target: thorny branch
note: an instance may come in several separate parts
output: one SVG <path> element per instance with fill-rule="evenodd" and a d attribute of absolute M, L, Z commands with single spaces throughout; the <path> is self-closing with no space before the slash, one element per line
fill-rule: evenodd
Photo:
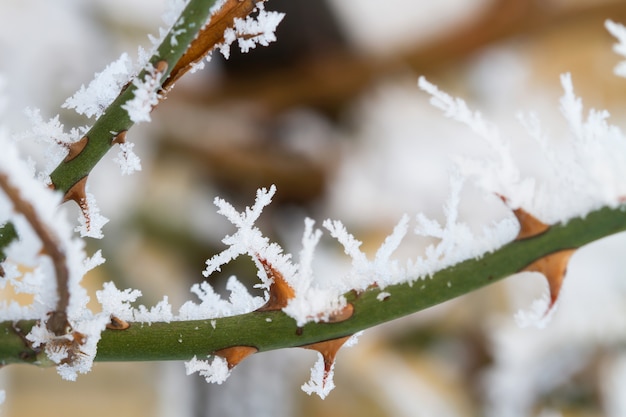
<path fill-rule="evenodd" d="M 159 97 L 161 101 L 173 86 L 174 82 L 222 42 L 225 29 L 233 26 L 236 18 L 244 18 L 254 10 L 257 1 L 249 0 L 227 0 L 218 11 L 210 17 L 210 22 L 206 25 L 214 0 L 192 0 L 186 7 L 177 23 L 164 39 L 150 60 L 150 64 L 154 67 L 166 68 L 157 82 L 160 87 Z M 123 106 L 133 98 L 136 90 L 132 83 L 127 85 L 86 134 L 84 145 L 71 159 L 62 161 L 50 176 L 53 186 L 66 194 L 66 199 L 72 199 L 78 202 L 84 198 L 84 187 L 73 188 L 87 177 L 102 157 L 117 143 L 115 139 L 120 132 L 126 132 L 134 124 Z M 136 76 L 139 79 L 145 79 L 146 69 Z M 77 194 L 70 198 L 67 194 L 71 191 Z"/>
<path fill-rule="evenodd" d="M 41 241 L 44 253 L 48 254 L 53 263 L 57 285 L 58 299 L 56 309 L 51 314 L 46 324 L 48 330 L 57 336 L 61 336 L 70 332 L 71 328 L 67 316 L 67 309 L 69 305 L 70 296 L 68 287 L 69 279 L 69 273 L 66 256 L 60 241 L 54 232 L 42 222 L 32 205 L 21 197 L 19 190 L 10 183 L 8 176 L 4 174 L 0 174 L 0 187 L 11 201 L 13 203 L 15 210 L 23 215 L 31 226 Z"/>

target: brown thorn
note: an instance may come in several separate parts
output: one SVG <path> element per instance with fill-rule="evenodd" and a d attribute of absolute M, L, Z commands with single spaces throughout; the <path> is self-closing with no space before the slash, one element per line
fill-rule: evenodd
<path fill-rule="evenodd" d="M 229 369 L 233 368 L 249 356 L 259 351 L 256 347 L 248 346 L 234 346 L 215 351 L 214 354 L 219 356 L 223 358 L 227 361 Z"/>
<path fill-rule="evenodd" d="M 83 136 L 81 139 L 68 145 L 67 144 L 68 153 L 62 162 L 66 163 L 72 160 L 80 154 L 87 145 L 90 139 L 86 136 Z"/>
<path fill-rule="evenodd" d="M 122 144 L 126 142 L 126 138 L 127 130 L 123 130 L 114 136 L 112 140 L 112 144 Z"/>
<path fill-rule="evenodd" d="M 115 316 L 111 315 L 110 322 L 106 324 L 106 328 L 110 330 L 125 330 L 129 328 L 130 327 L 129 323 Z"/>
<path fill-rule="evenodd" d="M 550 303 L 549 308 L 553 308 L 552 307 L 558 298 L 567 269 L 567 266 L 570 258 L 577 249 L 566 249 L 549 254 L 536 260 L 523 269 L 522 271 L 537 272 L 542 273 L 548 281 L 550 292 Z"/>
<path fill-rule="evenodd" d="M 41 241 L 43 251 L 51 258 L 55 272 L 55 276 L 57 284 L 58 299 L 56 309 L 52 312 L 50 317 L 46 324 L 47 328 L 57 336 L 61 336 L 66 334 L 71 330 L 66 311 L 68 307 L 70 297 L 68 285 L 69 281 L 69 271 L 65 252 L 58 237 L 39 217 L 31 203 L 23 199 L 19 190 L 10 183 L 8 176 L 4 174 L 0 174 L 0 186 L 13 204 L 15 211 L 21 213 L 25 218 Z"/>
<path fill-rule="evenodd" d="M 519 222 L 520 224 L 520 230 L 515 240 L 520 240 L 528 238 L 537 236 L 547 231 L 550 227 L 533 216 L 524 210 L 520 208 L 513 210 L 513 213 Z"/>
<path fill-rule="evenodd" d="M 168 65 L 167 61 L 163 60 L 159 60 L 161 61 L 158 61 L 155 67 L 157 73 L 163 74 L 167 71 Z"/>
<path fill-rule="evenodd" d="M 345 321 L 351 318 L 354 312 L 354 307 L 352 303 L 348 303 L 345 307 L 337 311 L 330 314 L 328 318 L 327 323 L 336 323 L 340 322 Z"/>
<path fill-rule="evenodd" d="M 537 236 L 547 231 L 550 227 L 550 226 L 542 222 L 521 208 L 517 208 L 512 210 L 520 225 L 520 230 L 515 240 L 521 240 Z M 498 195 L 504 203 L 508 205 L 508 200 L 505 196 Z"/>
<path fill-rule="evenodd" d="M 271 265 L 266 259 L 259 258 L 259 261 L 262 265 L 269 279 L 273 281 L 269 288 L 269 298 L 266 304 L 258 309 L 257 311 L 271 311 L 280 310 L 287 306 L 289 300 L 295 296 L 295 291 L 286 281 L 281 273 Z"/>
<path fill-rule="evenodd" d="M 79 206 L 86 203 L 86 187 L 87 175 L 79 180 L 73 185 L 69 188 L 64 197 L 64 202 L 71 201 L 69 200 L 76 202 Z M 85 203 L 80 203 L 84 201 Z"/>
<path fill-rule="evenodd" d="M 325 341 L 302 346 L 300 347 L 307 349 L 314 350 L 318 352 L 323 356 L 324 362 L 324 376 L 323 380 L 325 384 L 333 365 L 337 354 L 340 349 L 351 336 L 345 336 L 340 338 L 327 340 Z"/>

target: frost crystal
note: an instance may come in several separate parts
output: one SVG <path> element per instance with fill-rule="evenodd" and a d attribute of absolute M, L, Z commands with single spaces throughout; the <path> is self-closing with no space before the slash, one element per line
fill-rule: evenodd
<path fill-rule="evenodd" d="M 71 143 L 76 142 L 86 130 L 85 128 L 77 129 L 72 129 L 69 133 L 65 131 L 64 126 L 60 121 L 58 115 L 47 121 L 43 120 L 39 109 L 26 108 L 24 112 L 29 121 L 29 127 L 28 131 L 16 135 L 16 140 L 32 140 L 44 144 L 47 148 L 44 153 L 45 159 L 45 165 L 41 177 L 46 180 L 49 174 L 63 159 L 67 155 L 68 147 Z"/>
<path fill-rule="evenodd" d="M 323 354 L 318 353 L 318 358 L 311 370 L 311 376 L 310 380 L 301 386 L 302 390 L 309 395 L 314 393 L 323 399 L 333 390 L 335 386 L 333 381 L 334 375 L 334 362 L 331 366 L 329 372 L 325 372 L 325 366 Z"/>
<path fill-rule="evenodd" d="M 614 52 L 626 58 L 626 27 L 621 24 L 614 22 L 610 20 L 606 20 L 605 25 L 606 29 L 619 41 L 613 47 Z M 614 69 L 615 74 L 622 77 L 626 77 L 626 60 L 619 63 Z"/>
<path fill-rule="evenodd" d="M 79 114 L 83 114 L 89 117 L 99 117 L 118 95 L 122 87 L 128 82 L 132 68 L 132 62 L 127 53 L 123 53 L 118 59 L 110 64 L 101 72 L 96 74 L 94 78 L 86 88 L 83 84 L 78 92 L 64 102 L 62 108 L 74 109 Z"/>
<path fill-rule="evenodd" d="M 197 372 L 200 376 L 204 377 L 207 382 L 210 383 L 222 384 L 227 379 L 230 374 L 230 370 L 226 359 L 219 356 L 214 356 L 212 361 L 204 360 L 200 360 L 195 356 L 189 361 L 185 362 L 186 375 L 190 375 Z"/>
<path fill-rule="evenodd" d="M 263 236 L 261 232 L 254 224 L 260 215 L 264 207 L 268 205 L 276 190 L 276 186 L 272 186 L 269 191 L 264 188 L 257 191 L 256 201 L 252 208 L 246 207 L 244 212 L 238 213 L 232 205 L 219 198 L 215 198 L 215 205 L 219 207 L 218 213 L 223 215 L 238 228 L 237 233 L 225 237 L 222 242 L 230 246 L 226 250 L 206 261 L 207 266 L 203 273 L 206 278 L 215 271 L 219 271 L 221 266 L 243 254 L 249 255 L 255 263 L 258 269 L 258 275 L 262 282 L 262 287 L 269 288 L 271 282 L 264 270 L 261 259 L 267 262 L 286 276 L 294 276 L 295 268 L 290 261 L 291 255 L 282 254 L 282 248 L 275 243 L 270 243 L 268 238 Z"/>
<path fill-rule="evenodd" d="M 565 92 L 561 100 L 561 112 L 569 127 L 570 133 L 563 142 L 550 141 L 542 131 L 536 116 L 519 118 L 529 135 L 540 146 L 542 158 L 536 158 L 535 166 L 544 166 L 549 173 L 540 180 L 529 176 L 523 177 L 511 155 L 509 147 L 501 138 L 496 128 L 483 120 L 481 114 L 470 111 L 464 101 L 450 97 L 421 77 L 418 85 L 433 96 L 430 102 L 445 111 L 445 115 L 467 125 L 491 147 L 492 155 L 478 161 L 459 157 L 456 164 L 463 175 L 474 177 L 478 185 L 489 193 L 505 196 L 511 209 L 521 207 L 545 223 L 552 224 L 578 217 L 602 206 L 616 206 L 626 191 L 626 185 L 622 180 L 626 174 L 626 139 L 618 128 L 607 123 L 609 112 L 592 110 L 584 119 L 582 102 L 574 93 L 570 74 L 563 74 L 560 79 Z"/>
<path fill-rule="evenodd" d="M 258 12 L 257 18 L 253 18 L 249 16 L 245 19 L 237 18 L 234 22 L 234 28 L 228 28 L 224 33 L 224 41 L 220 46 L 220 52 L 228 59 L 230 52 L 230 46 L 236 39 L 242 52 L 245 53 L 255 48 L 257 44 L 265 46 L 272 42 L 276 41 L 275 30 L 284 17 L 283 13 L 265 11 L 263 1 L 256 3 L 256 9 Z"/>
<path fill-rule="evenodd" d="M 142 168 L 140 158 L 133 152 L 134 144 L 135 143 L 125 142 L 119 145 L 119 152 L 116 158 L 112 160 L 119 165 L 122 173 L 122 175 L 129 175 L 137 171 L 141 171 Z"/>
<path fill-rule="evenodd" d="M 142 80 L 139 76 L 134 79 L 132 84 L 135 88 L 134 93 L 134 97 L 121 106 L 128 114 L 131 120 L 136 123 L 143 122 L 147 122 L 151 121 L 150 113 L 154 106 L 158 105 L 159 99 L 160 80 L 162 75 L 154 66 L 149 64 Z"/>
<path fill-rule="evenodd" d="M 94 196 L 90 193 L 86 191 L 86 199 L 79 203 L 83 211 L 78 219 L 79 225 L 75 227 L 75 231 L 80 233 L 80 237 L 89 237 L 99 239 L 103 238 L 102 228 L 109 220 L 109 219 L 101 215 Z"/>

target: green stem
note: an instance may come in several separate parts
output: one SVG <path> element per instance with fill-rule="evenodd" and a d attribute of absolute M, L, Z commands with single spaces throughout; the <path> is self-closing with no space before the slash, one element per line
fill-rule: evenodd
<path fill-rule="evenodd" d="M 1 226 L 0 227 L 0 262 L 2 262 L 6 259 L 6 255 L 5 250 L 13 241 L 17 240 L 18 236 L 13 223 L 8 222 Z"/>
<path fill-rule="evenodd" d="M 113 145 L 113 140 L 118 133 L 127 131 L 134 124 L 126 110 L 122 109 L 123 105 L 134 98 L 136 88 L 133 84 L 129 84 L 106 110 L 85 135 L 88 139 L 86 146 L 77 156 L 70 160 L 62 162 L 50 175 L 52 183 L 56 189 L 66 193 L 77 183 L 89 174 L 94 167 Z M 167 69 L 163 73 L 160 80 L 160 86 L 168 77 L 171 70 L 183 55 L 200 30 L 204 27 L 210 16 L 210 10 L 216 0 L 191 0 L 175 24 L 149 61 L 156 68 L 159 62 L 163 61 L 167 62 Z M 142 80 L 147 76 L 145 68 L 137 77 Z"/>
<path fill-rule="evenodd" d="M 468 260 L 434 274 L 432 278 L 421 279 L 409 284 L 401 284 L 385 287 L 384 291 L 390 295 L 382 301 L 377 299 L 380 289 L 372 288 L 358 295 L 351 293 L 345 295 L 354 308 L 354 314 L 347 320 L 336 323 L 309 323 L 299 330 L 294 320 L 280 311 L 268 312 L 253 312 L 231 317 L 207 320 L 144 324 L 134 322 L 127 330 L 105 330 L 98 347 L 97 361 L 132 361 L 187 360 L 195 355 L 202 357 L 224 348 L 235 346 L 252 346 L 261 351 L 300 346 L 353 334 L 361 330 L 411 314 L 486 286 L 519 271 L 537 259 L 563 249 L 577 248 L 604 237 L 626 230 L 626 206 L 615 208 L 604 208 L 591 213 L 584 218 L 573 219 L 564 225 L 555 225 L 545 233 L 535 237 L 510 243 L 477 259 Z M 0 359 L 7 363 L 16 362 L 30 362 L 19 357 L 30 357 L 14 331 L 8 331 L 12 323 L 0 323 Z M 25 331 L 33 324 L 24 322 L 20 324 Z"/>

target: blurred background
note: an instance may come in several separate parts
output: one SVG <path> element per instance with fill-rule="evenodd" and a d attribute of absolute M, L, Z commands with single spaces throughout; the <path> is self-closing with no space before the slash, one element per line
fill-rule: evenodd
<path fill-rule="evenodd" d="M 167 294 L 175 309 L 191 296 L 188 287 L 202 279 L 204 261 L 222 249 L 221 238 L 233 230 L 216 213 L 212 201 L 218 195 L 241 207 L 253 202 L 255 189 L 275 183 L 279 193 L 260 221 L 263 231 L 293 254 L 299 251 L 304 217 L 341 219 L 369 252 L 374 252 L 402 215 L 421 212 L 441 221 L 454 155 L 480 155 L 486 148 L 467 129 L 445 120 L 416 86 L 421 74 L 444 90 L 463 99 L 500 127 L 522 167 L 532 168 L 534 154 L 515 114 L 534 111 L 553 140 L 567 140 L 567 129 L 558 116 L 559 74 L 571 71 L 576 93 L 583 97 L 585 108 L 608 108 L 613 124 L 626 127 L 626 80 L 613 77 L 612 69 L 619 59 L 611 50 L 614 40 L 603 27 L 605 19 L 626 23 L 626 3 L 621 0 L 350 0 L 269 0 L 265 8 L 287 13 L 277 32 L 278 42 L 243 55 L 234 50 L 228 62 L 216 54 L 204 70 L 185 77 L 153 113 L 153 123 L 136 126 L 128 135 L 142 161 L 143 171 L 124 177 L 112 161 L 115 150 L 92 172 L 89 185 L 109 223 L 102 241 L 89 242 L 90 251 L 101 247 L 107 263 L 89 275 L 86 284 L 94 292 L 105 281 L 143 290 L 142 302 L 150 306 Z M 98 363 L 75 383 L 62 381 L 54 370 L 15 365 L 0 371 L 1 384 L 8 394 L 1 411 L 8 416 L 56 415 L 71 416 L 410 416 L 615 416 L 626 416 L 626 294 L 624 236 L 613 236 L 581 250 L 572 258 L 559 309 L 547 329 L 519 328 L 513 318 L 518 309 L 527 309 L 547 288 L 542 277 L 522 273 L 483 290 L 366 332 L 357 346 L 340 351 L 336 368 L 335 389 L 324 402 L 299 390 L 316 358 L 312 351 L 287 350 L 256 355 L 239 365 L 225 384 L 212 387 L 196 374 L 186 378 L 183 363 Z M 45 120 L 59 113 L 67 128 L 87 124 L 87 120 L 60 108 L 64 100 L 125 51 L 133 57 L 138 45 L 149 46 L 147 34 L 157 34 L 166 0 L 3 0 L 0 4 L 0 72 L 8 105 L 3 114 L 4 123 L 17 132 L 27 129 L 24 107 L 39 107 Z M 498 200 L 475 189 L 469 182 L 464 189 L 459 218 L 479 229 L 506 214 Z M 209 280 L 222 292 L 226 277 L 234 273 L 243 281 L 254 275 L 251 263 L 240 259 Z M 328 239 L 318 253 L 318 272 L 331 273 L 341 256 L 341 248 Z M 429 241 L 415 241 L 401 253 L 416 256 Z"/>

